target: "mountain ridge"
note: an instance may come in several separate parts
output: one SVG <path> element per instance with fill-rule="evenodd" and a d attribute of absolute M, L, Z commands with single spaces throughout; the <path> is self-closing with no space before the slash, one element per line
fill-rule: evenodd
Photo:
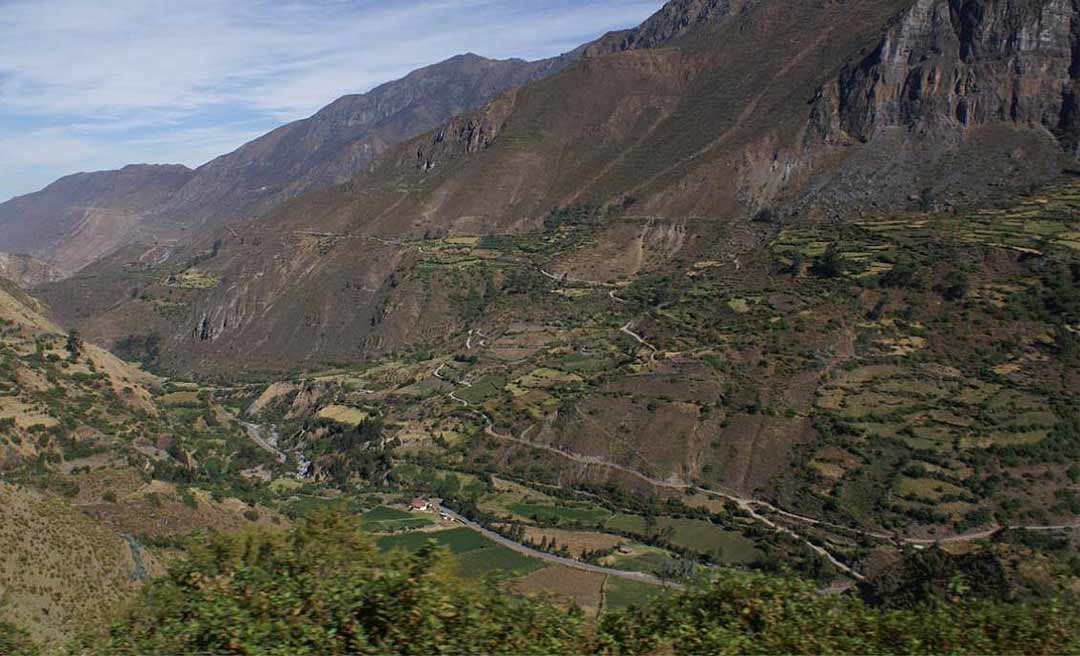
<path fill-rule="evenodd" d="M 810 221 L 855 217 L 881 206 L 908 209 L 973 203 L 1002 189 L 1047 182 L 1059 175 L 1064 149 L 1040 120 L 1068 110 L 1052 87 L 1071 80 L 1071 35 L 1059 29 L 1065 17 L 1060 0 L 1045 0 L 1021 12 L 982 3 L 955 14 L 945 0 L 904 0 L 850 5 L 759 1 L 748 3 L 679 1 L 645 23 L 692 26 L 644 32 L 666 35 L 676 46 L 625 50 L 584 58 L 559 74 L 507 92 L 482 108 L 401 145 L 378 160 L 362 178 L 293 199 L 256 221 L 202 238 L 188 252 L 218 255 L 200 266 L 221 283 L 189 294 L 184 322 L 161 324 L 176 366 L 211 366 L 222 353 L 249 353 L 264 366 L 293 366 L 308 360 L 345 360 L 429 339 L 462 326 L 448 318 L 444 298 L 425 310 L 413 287 L 392 285 L 416 259 L 400 242 L 462 235 L 515 234 L 538 229 L 551 209 L 589 204 L 629 207 L 633 214 L 678 224 L 669 260 L 692 244 L 706 244 L 723 225 L 740 232 L 722 257 L 734 257 L 763 237 L 737 225 L 766 209 Z M 105 342 L 148 321 L 134 300 L 101 316 L 66 314 Z M 1007 93 L 996 107 L 986 106 L 1013 85 L 1010 69 L 1022 63 L 1032 82 L 1049 88 L 1026 113 L 1010 117 Z M 985 83 L 970 101 L 980 106 L 965 123 L 954 118 L 961 101 L 948 85 L 925 82 L 955 68 Z M 71 299 L 93 296 L 100 277 L 45 291 L 55 307 L 73 308 Z M 1022 35 L 1046 25 L 1057 40 L 1044 47 Z M 599 236 L 614 248 L 630 247 L 614 229 Z M 378 319 L 393 307 L 407 308 L 398 321 Z M 999 58 L 991 43 L 1010 44 Z"/>
<path fill-rule="evenodd" d="M 400 79 L 382 84 L 368 93 L 345 95 L 310 117 L 280 127 L 193 170 L 179 165 L 129 165 L 119 170 L 72 174 L 38 191 L 0 204 L 0 250 L 29 253 L 69 275 L 120 248 L 134 243 L 178 243 L 193 231 L 243 221 L 286 199 L 317 187 L 343 182 L 358 174 L 380 153 L 404 139 L 431 129 L 451 116 L 479 106 L 502 91 L 560 70 L 580 56 L 580 50 L 531 63 L 520 59 L 492 60 L 474 54 L 460 55 L 417 70 Z"/>

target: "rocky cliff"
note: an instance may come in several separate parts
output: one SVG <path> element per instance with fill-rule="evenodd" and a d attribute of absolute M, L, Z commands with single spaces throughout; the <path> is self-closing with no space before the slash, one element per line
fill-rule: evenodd
<path fill-rule="evenodd" d="M 815 105 L 818 126 L 826 140 L 851 138 L 866 142 L 885 129 L 897 127 L 959 139 L 966 128 L 998 122 L 1043 129 L 1062 138 L 1068 149 L 1075 148 L 1077 128 L 1075 89 L 1080 40 L 1076 31 L 1080 18 L 1076 4 L 1068 0 L 920 0 L 891 27 L 876 49 L 868 56 L 848 66 L 836 80 L 823 90 Z"/>
<path fill-rule="evenodd" d="M 1060 156 L 1077 154 L 1078 135 L 1076 81 L 1080 43 L 1080 8 L 1069 0 L 919 0 L 892 20 L 872 51 L 848 60 L 837 77 L 821 88 L 812 103 L 808 149 L 863 144 L 845 166 L 826 172 L 828 184 L 835 188 L 831 199 L 864 204 L 872 195 L 879 204 L 897 204 L 914 190 L 926 197 L 963 191 L 967 196 L 1001 184 L 1039 182 L 1058 174 Z"/>
<path fill-rule="evenodd" d="M 641 25 L 633 29 L 611 33 L 585 48 L 585 56 L 595 57 L 622 51 L 663 47 L 699 28 L 704 24 L 732 15 L 744 9 L 753 0 L 675 0 L 668 3 Z"/>

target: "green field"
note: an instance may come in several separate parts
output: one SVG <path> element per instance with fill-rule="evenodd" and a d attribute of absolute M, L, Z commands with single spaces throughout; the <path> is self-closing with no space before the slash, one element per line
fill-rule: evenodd
<path fill-rule="evenodd" d="M 471 403 L 478 404 L 483 402 L 500 394 L 505 386 L 507 381 L 503 378 L 498 376 L 488 376 L 469 387 L 457 390 L 455 395 Z"/>
<path fill-rule="evenodd" d="M 544 566 L 541 561 L 525 556 L 501 545 L 493 546 L 467 552 L 458 557 L 458 575 L 467 578 L 478 578 L 492 574 L 504 574 L 523 575 L 542 568 Z"/>
<path fill-rule="evenodd" d="M 388 551 L 398 548 L 413 552 L 425 546 L 430 540 L 448 548 L 455 558 L 459 575 L 468 578 L 480 578 L 490 574 L 522 575 L 539 569 L 544 565 L 539 561 L 522 555 L 510 549 L 497 544 L 468 528 L 465 527 L 434 532 L 410 533 L 383 537 L 378 540 L 378 547 L 383 551 Z"/>
<path fill-rule="evenodd" d="M 754 546 L 753 542 L 736 531 L 726 530 L 707 521 L 681 518 L 657 518 L 653 531 L 667 534 L 667 539 L 672 545 L 689 549 L 701 554 L 715 557 L 718 561 L 731 564 L 744 564 L 753 562 L 759 558 L 761 554 Z M 620 513 L 613 516 L 603 525 L 606 529 L 635 535 L 645 538 L 650 529 L 644 516 Z"/>
<path fill-rule="evenodd" d="M 345 512 L 349 514 L 354 514 L 362 511 L 362 507 L 356 499 L 330 499 L 308 496 L 292 498 L 285 504 L 284 513 L 291 517 L 298 518 L 309 517 L 312 513 L 322 510 L 332 510 Z"/>
<path fill-rule="evenodd" d="M 362 514 L 364 521 L 369 523 L 373 522 L 392 521 L 408 519 L 414 518 L 412 514 L 405 511 L 384 506 L 379 506 Z"/>
<path fill-rule="evenodd" d="M 367 529 L 377 532 L 387 532 L 425 527 L 433 524 L 431 519 L 404 511 L 383 506 L 379 506 L 367 512 L 362 515 L 364 525 Z"/>
<path fill-rule="evenodd" d="M 509 506 L 508 510 L 521 517 L 535 518 L 539 521 L 555 523 L 560 525 L 567 524 L 578 524 L 592 526 L 602 525 L 611 515 L 608 511 L 601 508 L 591 507 L 579 507 L 551 506 L 527 503 L 516 503 Z"/>
<path fill-rule="evenodd" d="M 604 586 L 604 609 L 608 611 L 617 611 L 632 606 L 641 606 L 657 596 L 665 593 L 664 589 L 654 585 L 613 576 L 608 576 Z"/>
<path fill-rule="evenodd" d="M 673 545 L 690 549 L 699 553 L 717 556 L 717 560 L 726 563 L 748 563 L 756 561 L 761 555 L 752 542 L 737 531 L 725 530 L 709 522 L 701 520 L 663 518 L 658 523 L 662 529 L 669 527 L 674 531 L 669 541 Z"/>
<path fill-rule="evenodd" d="M 635 553 L 631 555 L 616 554 L 605 558 L 602 562 L 606 566 L 629 571 L 635 571 L 659 575 L 670 565 L 677 562 L 668 552 L 662 549 L 640 545 L 634 545 Z"/>
<path fill-rule="evenodd" d="M 453 554 L 460 554 L 479 549 L 484 549 L 495 545 L 491 541 L 470 529 L 464 527 L 434 532 L 412 533 L 383 537 L 378 540 L 378 547 L 384 551 L 389 551 L 395 548 L 400 548 L 410 551 L 417 551 L 431 541 L 447 547 Z"/>

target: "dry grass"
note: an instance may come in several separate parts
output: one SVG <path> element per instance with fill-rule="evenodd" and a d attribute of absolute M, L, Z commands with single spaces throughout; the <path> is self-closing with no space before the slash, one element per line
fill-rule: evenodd
<path fill-rule="evenodd" d="M 99 625 L 109 617 L 109 612 L 137 589 L 139 583 L 132 578 L 135 567 L 130 548 L 121 537 L 63 501 L 0 483 L 0 507 L 4 507 L 4 520 L 0 525 L 0 580 L 3 584 L 5 606 L 0 607 L 0 616 L 26 628 L 35 639 L 53 648 L 87 626 Z M 143 563 L 152 574 L 161 569 L 150 554 L 142 553 Z"/>
<path fill-rule="evenodd" d="M 357 426 L 363 422 L 369 417 L 368 413 L 356 408 L 338 405 L 332 405 L 324 407 L 320 410 L 317 416 L 321 419 L 325 419 L 349 426 Z"/>
<path fill-rule="evenodd" d="M 513 587 L 516 591 L 526 594 L 539 594 L 550 595 L 565 603 L 573 602 L 588 614 L 596 614 L 600 608 L 604 575 L 557 566 L 552 566 L 534 572 L 515 581 Z"/>
<path fill-rule="evenodd" d="M 629 541 L 624 538 L 609 534 L 596 532 L 563 530 L 548 528 L 525 527 L 526 538 L 535 543 L 540 543 L 546 539 L 549 540 L 554 539 L 559 546 L 566 545 L 572 557 L 578 558 L 591 551 L 614 548 Z"/>

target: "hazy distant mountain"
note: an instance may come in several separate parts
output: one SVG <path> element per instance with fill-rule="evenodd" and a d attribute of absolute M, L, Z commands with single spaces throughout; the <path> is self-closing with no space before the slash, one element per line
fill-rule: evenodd
<path fill-rule="evenodd" d="M 0 204 L 0 251 L 26 252 L 69 274 L 126 244 L 178 240 L 200 226 L 214 226 L 245 219 L 301 192 L 351 179 L 383 151 L 436 126 L 459 113 L 479 107 L 502 92 L 559 71 L 577 58 L 578 52 L 540 61 L 492 60 L 470 54 L 455 57 L 379 87 L 366 94 L 344 96 L 310 118 L 286 125 L 192 171 L 182 166 L 130 166 L 118 171 L 76 174 L 62 179 L 40 191 Z"/>
<path fill-rule="evenodd" d="M 161 227 L 151 228 L 147 221 L 156 215 L 162 204 L 190 180 L 194 172 L 186 167 L 174 165 L 167 166 L 133 165 L 120 170 L 77 174 L 62 178 L 40 191 L 13 199 L 0 205 L 0 251 L 28 253 L 69 274 L 123 244 L 142 239 L 154 239 L 157 234 L 167 232 Z"/>

